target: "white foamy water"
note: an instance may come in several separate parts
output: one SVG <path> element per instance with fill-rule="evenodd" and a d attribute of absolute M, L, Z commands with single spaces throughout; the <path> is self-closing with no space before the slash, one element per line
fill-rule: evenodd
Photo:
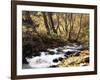
<path fill-rule="evenodd" d="M 61 54 L 56 55 L 58 54 L 50 55 L 46 55 L 42 53 L 42 55 L 40 56 L 35 57 L 31 58 L 27 58 L 25 59 L 29 62 L 29 66 L 33 68 L 37 68 L 50 67 L 52 65 L 57 65 L 61 63 L 60 61 L 59 61 L 55 63 L 54 64 L 53 59 L 56 59 L 61 57 L 64 58 L 64 56 L 65 55 Z"/>

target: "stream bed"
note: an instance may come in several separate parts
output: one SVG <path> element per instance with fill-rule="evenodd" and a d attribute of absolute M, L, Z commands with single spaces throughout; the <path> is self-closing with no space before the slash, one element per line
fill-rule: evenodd
<path fill-rule="evenodd" d="M 48 48 L 48 49 L 44 51 L 35 52 L 31 53 L 33 54 L 31 58 L 27 57 L 25 58 L 28 63 L 29 64 L 23 64 L 22 67 L 24 69 L 39 68 L 43 68 L 58 67 L 68 67 L 72 66 L 70 67 L 77 66 L 88 66 L 89 64 L 89 52 L 88 47 L 84 47 L 83 45 L 78 45 L 74 43 L 74 44 L 62 46 L 54 48 Z"/>

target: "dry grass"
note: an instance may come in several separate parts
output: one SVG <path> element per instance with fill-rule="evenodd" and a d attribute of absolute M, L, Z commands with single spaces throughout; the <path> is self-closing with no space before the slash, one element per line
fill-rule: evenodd
<path fill-rule="evenodd" d="M 89 62 L 85 60 L 89 58 L 89 51 L 88 50 L 84 50 L 80 52 L 79 56 L 72 55 L 67 58 L 65 58 L 59 66 L 59 67 L 63 67 L 76 66 L 83 66 L 81 65 L 86 66 L 84 65 L 89 65 Z"/>

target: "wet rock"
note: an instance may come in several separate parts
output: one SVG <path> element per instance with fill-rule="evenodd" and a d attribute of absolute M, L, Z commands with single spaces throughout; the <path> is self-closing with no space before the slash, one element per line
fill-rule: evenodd
<path fill-rule="evenodd" d="M 32 56 L 34 57 L 39 56 L 41 56 L 41 53 L 38 52 L 34 52 Z"/>
<path fill-rule="evenodd" d="M 53 66 L 49 66 L 52 68 L 58 67 L 58 65 L 51 65 Z"/>
<path fill-rule="evenodd" d="M 58 60 L 61 61 L 64 59 L 61 57 L 59 57 Z"/>
<path fill-rule="evenodd" d="M 51 55 L 54 55 L 56 53 L 52 51 L 49 51 L 50 56 Z"/>
<path fill-rule="evenodd" d="M 56 59 L 54 59 L 53 62 L 56 63 L 59 61 Z"/>

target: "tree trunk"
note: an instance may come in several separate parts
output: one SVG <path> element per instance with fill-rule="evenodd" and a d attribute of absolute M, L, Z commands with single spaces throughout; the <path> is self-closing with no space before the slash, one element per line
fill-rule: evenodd
<path fill-rule="evenodd" d="M 49 23 L 53 31 L 53 32 L 57 34 L 57 32 L 54 26 L 53 18 L 52 17 L 52 13 L 48 13 Z"/>
<path fill-rule="evenodd" d="M 71 41 L 71 32 L 73 28 L 73 13 L 71 13 L 70 16 L 70 28 L 69 32 L 68 41 Z"/>
<path fill-rule="evenodd" d="M 67 20 L 68 16 L 69 15 L 65 14 L 65 19 L 64 17 L 65 23 L 65 25 L 66 37 L 68 36 L 68 21 Z"/>
<path fill-rule="evenodd" d="M 80 18 L 80 26 L 79 30 L 77 34 L 76 40 L 74 41 L 77 41 L 78 40 L 81 29 L 82 25 L 82 17 L 83 15 L 81 13 Z"/>
<path fill-rule="evenodd" d="M 48 21 L 47 17 L 47 13 L 43 12 L 43 15 L 45 27 L 47 31 L 47 34 L 50 35 L 50 30 Z"/>

